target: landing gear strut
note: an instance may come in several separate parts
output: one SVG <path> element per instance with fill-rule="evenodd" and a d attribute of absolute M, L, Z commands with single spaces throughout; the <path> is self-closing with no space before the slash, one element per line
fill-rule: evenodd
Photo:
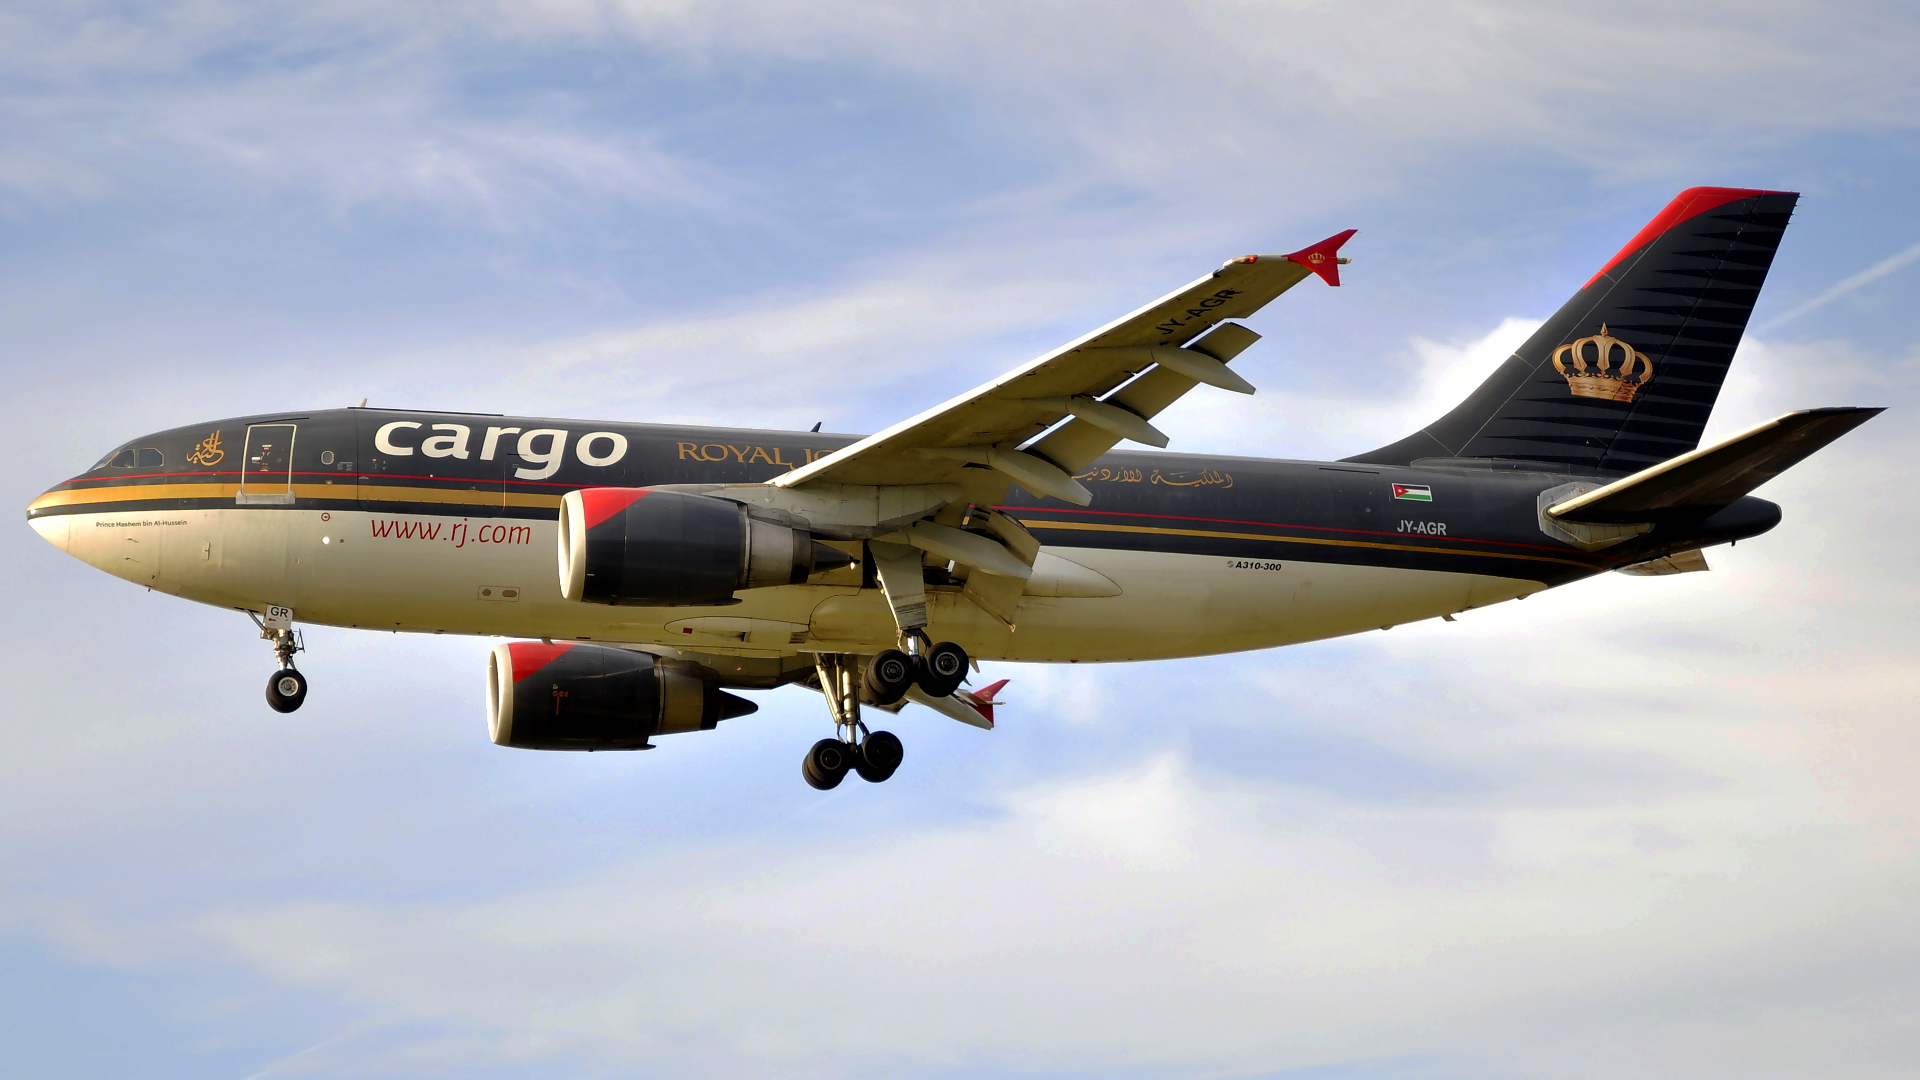
<path fill-rule="evenodd" d="M 270 608 L 266 621 L 249 613 L 260 628 L 260 637 L 271 642 L 279 668 L 269 680 L 266 690 L 267 703 L 277 712 L 290 713 L 300 708 L 307 694 L 308 684 L 304 676 L 294 668 L 293 655 L 305 650 L 301 634 L 291 627 L 291 611 L 284 608 Z"/>
<path fill-rule="evenodd" d="M 810 748 L 803 763 L 803 778 L 814 788 L 826 791 L 838 786 L 850 769 L 872 784 L 883 782 L 892 776 L 905 758 L 901 741 L 889 731 L 869 732 L 860 715 L 862 689 L 872 687 L 873 671 L 880 661 L 870 662 L 867 679 L 856 678 L 857 657 L 841 654 L 822 654 L 816 657 L 816 672 L 836 728 L 837 738 L 820 740 Z M 893 700 L 897 701 L 906 692 L 904 683 Z M 891 669 L 887 677 L 899 677 L 899 671 Z M 904 666 L 909 673 L 913 669 L 910 662 Z M 888 650 L 905 659 L 905 655 Z"/>

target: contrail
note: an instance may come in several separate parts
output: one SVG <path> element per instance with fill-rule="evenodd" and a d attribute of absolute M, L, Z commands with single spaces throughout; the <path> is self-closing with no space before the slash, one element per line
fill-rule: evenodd
<path fill-rule="evenodd" d="M 1833 300 L 1894 272 L 1920 259 L 1920 243 L 1916 243 L 1906 249 L 1840 281 L 1823 293 L 1760 326 L 1761 331 L 1769 330 L 1826 304 Z"/>

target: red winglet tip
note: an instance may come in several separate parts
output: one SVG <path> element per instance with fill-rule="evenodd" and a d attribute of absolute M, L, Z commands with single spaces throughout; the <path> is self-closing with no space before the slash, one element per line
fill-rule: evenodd
<path fill-rule="evenodd" d="M 1288 254 L 1285 258 L 1306 268 L 1319 276 L 1331 286 L 1340 286 L 1338 268 L 1338 252 L 1341 246 L 1358 232 L 1354 229 L 1349 229 L 1299 251 Z"/>

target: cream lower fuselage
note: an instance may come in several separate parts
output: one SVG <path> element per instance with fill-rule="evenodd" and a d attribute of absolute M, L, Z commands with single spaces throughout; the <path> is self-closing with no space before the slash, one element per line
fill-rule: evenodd
<path fill-rule="evenodd" d="M 816 575 L 805 584 L 743 590 L 729 607 L 615 607 L 569 601 L 560 594 L 556 507 L 563 492 L 584 487 L 759 483 L 851 441 L 844 436 L 349 410 L 295 417 L 238 418 L 149 436 L 84 474 L 49 491 L 29 511 L 44 538 L 91 565 L 146 587 L 212 605 L 257 612 L 282 604 L 302 623 L 394 631 L 597 641 L 769 659 L 818 652 L 871 654 L 898 642 L 888 601 L 857 565 Z M 930 631 L 984 660 L 1094 662 L 1196 656 L 1292 644 L 1456 613 L 1690 546 L 1764 530 L 1766 513 L 1701 533 L 1647 536 L 1601 555 L 1577 550 L 1539 531 L 1533 496 L 1569 479 L 1562 473 L 1466 468 L 1406 468 L 1145 453 L 1112 455 L 1082 477 L 1096 498 L 1086 510 L 1014 491 L 1005 509 L 1046 545 L 1012 627 L 986 612 L 937 566 L 928 572 Z M 429 456 L 433 431 L 458 428 L 465 457 Z M 839 544 L 858 557 L 858 539 Z"/>
<path fill-rule="evenodd" d="M 564 600 L 556 577 L 556 523 L 323 511 L 237 509 L 68 515 L 35 520 L 43 536 L 84 562 L 154 590 L 221 607 L 263 612 L 268 605 L 285 605 L 301 623 L 393 631 L 598 641 L 755 656 L 821 651 L 870 654 L 895 645 L 897 636 L 889 607 L 878 589 L 862 588 L 858 568 L 826 573 L 810 584 L 746 590 L 728 607 L 612 607 Z M 1112 549 L 1047 547 L 1040 571 L 1068 563 L 1042 591 L 1112 591 L 1107 596 L 1025 596 L 1012 629 L 964 598 L 960 585 L 928 585 L 930 627 L 980 659 L 1066 662 L 1125 661 L 1202 655 L 1290 644 L 1445 615 L 1544 589 L 1540 581 L 1396 568 Z M 394 537 L 397 520 L 411 535 Z"/>

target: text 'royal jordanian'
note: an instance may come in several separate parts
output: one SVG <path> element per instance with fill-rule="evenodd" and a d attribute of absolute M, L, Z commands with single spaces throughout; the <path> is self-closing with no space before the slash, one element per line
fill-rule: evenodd
<path fill-rule="evenodd" d="M 1767 532 L 1781 511 L 1748 492 L 1880 411 L 1830 407 L 1789 414 L 1713 446 L 1697 446 L 1797 197 L 1785 192 L 1700 187 L 1681 193 L 1457 409 L 1396 443 L 1332 463 L 1116 451 L 1119 442 L 1167 446 L 1153 419 L 1197 385 L 1253 393 L 1230 363 L 1259 338 L 1241 322 L 1311 275 L 1337 286 L 1346 232 L 1290 255 L 1246 257 L 982 387 L 869 437 L 351 408 L 215 420 L 135 439 L 32 502 L 28 520 L 49 542 L 93 566 L 152 589 L 249 613 L 280 661 L 266 696 L 283 713 L 305 700 L 295 620 L 346 627 L 523 638 L 494 647 L 486 680 L 493 741 L 532 749 L 645 749 L 655 736 L 703 729 L 756 708 L 728 691 L 798 684 L 823 694 L 838 734 L 811 747 L 802 771 L 815 788 L 833 788 L 850 769 L 877 783 L 901 766 L 901 741 L 862 722 L 864 708 L 897 712 L 908 700 L 990 730 L 1000 686 L 963 689 L 976 659 L 1041 662 L 1131 661 L 1267 648 L 1450 615 L 1609 571 L 1653 575 L 1706 569 L 1701 549 Z"/>

